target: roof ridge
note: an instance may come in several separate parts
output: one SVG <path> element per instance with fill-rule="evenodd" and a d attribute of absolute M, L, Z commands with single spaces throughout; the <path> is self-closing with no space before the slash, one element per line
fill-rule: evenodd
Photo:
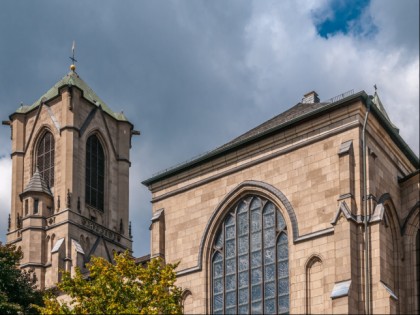
<path fill-rule="evenodd" d="M 274 128 L 280 124 L 285 123 L 297 117 L 315 110 L 325 105 L 330 104 L 325 102 L 311 103 L 304 103 L 300 102 L 283 112 L 262 123 L 242 134 L 221 146 L 216 149 L 220 149 L 229 146 L 235 143 L 240 141 L 244 141 L 249 138 L 270 130 Z"/>
<path fill-rule="evenodd" d="M 331 102 L 307 103 L 297 103 L 296 105 L 252 129 L 248 131 L 228 142 L 212 150 L 206 152 L 186 161 L 177 164 L 154 174 L 149 178 L 143 181 L 142 184 L 149 185 L 168 176 L 181 172 L 187 167 L 203 162 L 220 154 L 243 144 L 259 138 L 295 122 L 317 114 L 345 103 L 352 99 L 361 98 L 366 101 L 371 101 L 372 96 L 367 95 L 364 90 L 347 95 L 347 92 L 339 95 L 337 101 L 335 96 Z M 375 106 L 375 110 L 378 108 L 378 112 L 381 113 L 381 119 L 392 127 L 390 131 L 391 135 L 396 143 L 414 165 L 418 165 L 418 158 L 408 145 L 405 142 L 403 138 L 399 135 L 398 130 L 385 116 L 379 108 Z"/>
<path fill-rule="evenodd" d="M 147 183 L 157 177 L 159 177 L 167 173 L 171 172 L 188 164 L 196 161 L 207 156 L 228 150 L 243 142 L 251 141 L 253 137 L 257 137 L 274 130 L 280 126 L 293 120 L 302 117 L 327 105 L 332 104 L 327 102 L 309 103 L 299 103 L 279 114 L 249 130 L 228 142 L 204 153 L 165 169 L 152 175 L 152 177 L 144 181 L 143 184 Z"/>

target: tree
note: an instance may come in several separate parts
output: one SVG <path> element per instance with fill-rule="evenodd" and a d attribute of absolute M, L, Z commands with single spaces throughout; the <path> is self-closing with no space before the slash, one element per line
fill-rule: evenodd
<path fill-rule="evenodd" d="M 24 271 L 19 268 L 19 261 L 23 258 L 23 254 L 20 248 L 16 249 L 15 245 L 8 244 L 4 245 L 0 241 L 0 314 L 36 314 L 39 312 L 33 305 L 42 305 L 42 299 L 43 293 L 36 288 L 36 279 L 33 271 Z"/>
<path fill-rule="evenodd" d="M 164 265 L 162 260 L 157 258 L 153 259 L 144 267 L 137 265 L 128 252 L 114 256 L 115 265 L 102 258 L 94 256 L 86 266 L 89 272 L 87 279 L 77 267 L 74 278 L 67 272 L 63 272 L 62 282 L 58 283 L 58 287 L 62 292 L 70 297 L 71 302 L 65 302 L 51 294 L 44 298 L 45 307 L 39 307 L 42 314 L 176 314 L 182 314 L 181 297 L 181 289 L 175 285 L 176 277 L 174 270 L 178 264 L 168 264 Z"/>

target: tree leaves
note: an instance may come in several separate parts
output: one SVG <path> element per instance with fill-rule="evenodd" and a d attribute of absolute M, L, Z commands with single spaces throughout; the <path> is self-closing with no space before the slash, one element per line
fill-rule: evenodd
<path fill-rule="evenodd" d="M 19 263 L 23 256 L 23 254 L 19 247 L 18 249 L 13 245 L 9 244 L 3 245 L 0 241 L 0 314 L 35 314 L 39 312 L 34 308 L 34 304 L 42 305 L 42 292 L 37 289 L 33 271 L 24 271 L 19 268 Z"/>
<path fill-rule="evenodd" d="M 174 270 L 179 264 L 164 264 L 161 258 L 152 259 L 145 267 L 136 264 L 129 252 L 114 256 L 115 265 L 100 257 L 93 257 L 86 267 L 89 272 L 86 276 L 77 267 L 75 276 L 72 278 L 69 272 L 63 272 L 62 280 L 58 285 L 59 289 L 70 297 L 70 302 L 63 301 L 53 295 L 47 296 L 44 301 L 46 306 L 38 308 L 44 314 L 167 314 L 182 314 L 181 297 L 182 290 L 175 285 L 176 277 Z"/>

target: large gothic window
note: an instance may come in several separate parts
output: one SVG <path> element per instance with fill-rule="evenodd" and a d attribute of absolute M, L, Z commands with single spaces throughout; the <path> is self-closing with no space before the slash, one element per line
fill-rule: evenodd
<path fill-rule="evenodd" d="M 102 211 L 104 210 L 104 185 L 105 161 L 104 152 L 101 143 L 96 135 L 93 135 L 88 138 L 86 148 L 86 169 L 85 200 L 87 204 Z"/>
<path fill-rule="evenodd" d="M 36 165 L 41 176 L 45 181 L 49 187 L 53 187 L 54 185 L 54 140 L 53 136 L 50 132 L 46 132 L 42 137 L 38 145 L 36 153 Z"/>
<path fill-rule="evenodd" d="M 246 313 L 285 314 L 289 312 L 289 285 L 288 244 L 287 228 L 283 216 L 273 203 L 261 197 L 255 196 L 247 196 L 239 201 L 226 215 L 217 234 L 212 248 L 211 275 L 211 299 L 212 313 L 229 313 L 233 314 Z"/>

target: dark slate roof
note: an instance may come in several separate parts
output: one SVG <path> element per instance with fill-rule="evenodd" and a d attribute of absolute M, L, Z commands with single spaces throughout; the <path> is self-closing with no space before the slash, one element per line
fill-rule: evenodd
<path fill-rule="evenodd" d="M 52 193 L 44 179 L 42 178 L 37 168 L 35 172 L 33 175 L 28 184 L 25 188 L 22 194 L 29 192 L 38 192 L 45 193 L 51 196 L 52 196 Z"/>
<path fill-rule="evenodd" d="M 189 161 L 165 170 L 142 182 L 146 186 L 181 172 L 189 168 L 203 163 L 244 145 L 246 145 L 253 141 L 260 139 L 279 130 L 308 118 L 325 112 L 342 105 L 351 100 L 362 99 L 365 105 L 370 104 L 374 115 L 381 121 L 391 137 L 414 165 L 418 168 L 419 159 L 398 133 L 398 129 L 391 122 L 385 110 L 376 93 L 374 97 L 367 95 L 365 91 L 361 91 L 353 94 L 342 93 L 342 97 L 332 99 L 328 102 L 310 103 L 299 103 L 291 108 L 254 128 L 229 142 L 211 151 L 197 157 Z"/>
<path fill-rule="evenodd" d="M 222 150 L 229 147 L 247 140 L 264 133 L 282 124 L 292 120 L 307 113 L 309 113 L 329 103 L 299 103 L 291 108 L 256 127 L 252 129 L 222 146 L 216 150 Z"/>
<path fill-rule="evenodd" d="M 45 93 L 36 101 L 32 105 L 26 106 L 22 106 L 16 110 L 16 113 L 25 113 L 37 108 L 40 104 L 54 98 L 59 95 L 59 88 L 66 86 L 75 86 L 79 88 L 82 92 L 84 98 L 93 104 L 97 106 L 101 106 L 102 110 L 109 114 L 112 117 L 120 121 L 127 121 L 127 119 L 123 113 L 115 113 L 108 107 L 104 101 L 100 99 L 98 95 L 84 82 L 76 72 L 71 71 L 59 81 L 50 89 Z"/>

